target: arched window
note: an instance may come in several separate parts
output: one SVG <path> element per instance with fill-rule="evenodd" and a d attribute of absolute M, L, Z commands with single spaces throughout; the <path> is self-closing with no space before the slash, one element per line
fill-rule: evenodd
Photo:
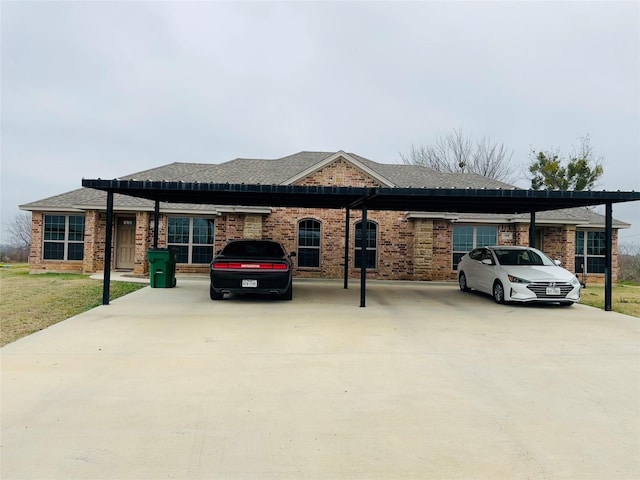
<path fill-rule="evenodd" d="M 366 268 L 373 269 L 377 268 L 377 224 L 368 220 L 368 224 L 366 240 Z M 361 248 L 362 244 L 362 221 L 355 223 L 355 245 L 354 264 L 356 268 L 361 268 L 362 250 Z"/>
<path fill-rule="evenodd" d="M 315 268 L 320 267 L 320 249 L 321 227 L 321 222 L 313 219 L 305 219 L 298 222 L 298 246 L 297 259 L 298 267 L 308 267 Z"/>

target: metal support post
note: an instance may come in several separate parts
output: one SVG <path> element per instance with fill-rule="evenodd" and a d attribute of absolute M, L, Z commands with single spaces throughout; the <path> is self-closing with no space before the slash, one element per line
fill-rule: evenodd
<path fill-rule="evenodd" d="M 605 216 L 605 274 L 605 311 L 612 311 L 612 244 L 613 240 L 612 215 L 612 203 L 606 203 Z"/>
<path fill-rule="evenodd" d="M 103 284 L 103 294 L 102 305 L 109 305 L 110 291 L 110 277 L 112 236 L 113 222 L 113 205 L 114 193 L 111 191 L 107 191 L 106 223 L 104 265 Z"/>
<path fill-rule="evenodd" d="M 350 209 L 346 207 L 345 224 L 345 237 L 344 260 L 344 289 L 348 289 L 348 280 L 349 258 L 349 252 L 350 230 Z"/>
<path fill-rule="evenodd" d="M 368 230 L 367 209 L 366 204 L 362 204 L 361 241 L 361 253 L 360 257 L 361 267 L 361 282 L 360 303 L 360 307 L 366 307 L 366 273 L 367 251 Z"/>
<path fill-rule="evenodd" d="M 536 215 L 535 211 L 531 211 L 533 212 L 530 212 L 530 218 L 529 239 L 529 246 L 534 248 L 536 247 L 535 242 L 536 237 L 535 233 L 536 225 Z"/>

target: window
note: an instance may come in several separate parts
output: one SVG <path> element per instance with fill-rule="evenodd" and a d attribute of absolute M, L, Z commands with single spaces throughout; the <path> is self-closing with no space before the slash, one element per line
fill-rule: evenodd
<path fill-rule="evenodd" d="M 298 222 L 298 248 L 297 257 L 298 267 L 320 267 L 320 252 L 321 224 L 318 220 L 306 219 Z"/>
<path fill-rule="evenodd" d="M 176 263 L 206 264 L 210 263 L 213 257 L 214 231 L 214 219 L 182 217 L 173 217 L 168 219 L 168 234 L 167 243 L 169 248 L 176 253 Z"/>
<path fill-rule="evenodd" d="M 377 266 L 377 226 L 374 222 L 368 221 L 368 225 L 366 241 L 366 260 L 365 267 L 371 269 L 375 269 Z M 362 222 L 355 223 L 355 249 L 354 262 L 355 268 L 361 268 L 362 255 L 362 251 L 361 247 L 362 243 Z"/>
<path fill-rule="evenodd" d="M 479 247 L 493 245 L 497 244 L 497 226 L 478 226 L 454 225 L 453 230 L 453 259 L 452 257 L 453 270 L 457 270 L 457 266 L 462 256 L 473 249 Z"/>
<path fill-rule="evenodd" d="M 604 273 L 605 269 L 606 241 L 605 232 L 601 231 L 576 231 L 575 250 L 575 269 L 576 273 Z"/>
<path fill-rule="evenodd" d="M 85 217 L 80 215 L 44 215 L 44 238 L 43 259 L 48 260 L 83 260 L 84 256 L 84 243 Z"/>

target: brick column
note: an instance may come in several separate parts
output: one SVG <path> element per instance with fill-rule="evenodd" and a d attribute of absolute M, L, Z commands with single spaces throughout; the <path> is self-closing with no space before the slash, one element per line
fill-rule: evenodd
<path fill-rule="evenodd" d="M 414 254 L 413 269 L 414 273 L 413 280 L 432 280 L 433 240 L 433 220 L 416 218 L 414 221 Z"/>
<path fill-rule="evenodd" d="M 452 270 L 453 224 L 446 220 L 435 220 L 433 227 L 433 259 L 432 280 L 453 280 L 457 278 L 457 273 Z"/>
<path fill-rule="evenodd" d="M 564 269 L 565 268 L 571 272 L 575 272 L 575 235 L 576 229 L 575 225 L 564 225 L 564 244 L 565 248 L 563 254 Z"/>
<path fill-rule="evenodd" d="M 44 219 L 44 215 L 40 212 L 32 212 L 31 237 L 29 260 L 30 269 L 34 270 L 38 270 L 42 268 L 42 255 L 43 241 Z"/>
<path fill-rule="evenodd" d="M 89 210 L 85 212 L 85 224 L 84 247 L 83 273 L 93 273 L 104 268 L 102 264 L 97 266 L 97 249 L 96 240 L 99 234 L 98 227 L 98 212 L 95 210 Z"/>
<path fill-rule="evenodd" d="M 529 246 L 529 224 L 527 223 L 525 224 L 516 224 L 515 231 L 515 241 L 514 245 L 521 246 Z"/>
<path fill-rule="evenodd" d="M 152 217 L 148 211 L 136 212 L 135 235 L 134 269 L 133 271 L 134 275 L 146 275 L 149 271 L 147 256 L 147 251 L 151 244 L 149 241 L 149 237 L 152 232 L 152 229 L 149 224 L 152 219 Z"/>

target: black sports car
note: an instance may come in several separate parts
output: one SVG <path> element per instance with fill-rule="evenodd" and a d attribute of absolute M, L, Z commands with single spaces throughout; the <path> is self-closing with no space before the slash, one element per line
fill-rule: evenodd
<path fill-rule="evenodd" d="M 293 264 L 291 258 L 295 256 L 295 252 L 288 254 L 280 242 L 268 240 L 243 239 L 229 242 L 213 259 L 210 270 L 210 296 L 212 300 L 222 300 L 225 293 L 240 294 L 269 294 L 276 295 L 285 300 L 292 300 L 292 276 Z"/>

